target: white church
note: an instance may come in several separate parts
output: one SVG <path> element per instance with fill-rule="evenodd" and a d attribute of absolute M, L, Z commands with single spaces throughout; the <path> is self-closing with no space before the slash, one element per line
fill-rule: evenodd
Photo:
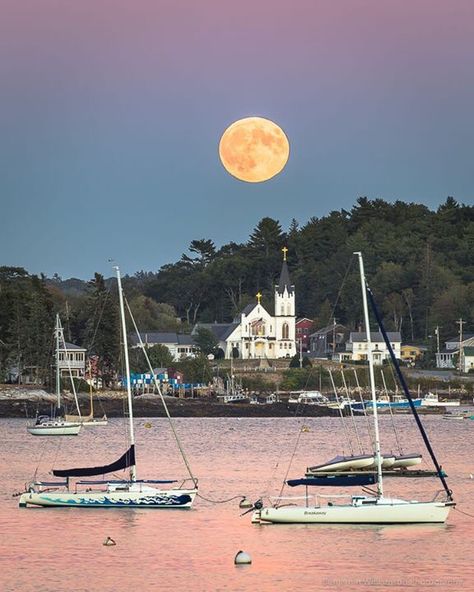
<path fill-rule="evenodd" d="M 223 350 L 225 358 L 257 359 L 266 358 L 272 359 L 293 357 L 296 353 L 295 334 L 296 319 L 295 312 L 295 289 L 290 280 L 286 257 L 287 250 L 285 246 L 283 250 L 283 262 L 279 282 L 275 287 L 275 308 L 273 316 L 265 309 L 261 302 L 261 293 L 256 294 L 256 302 L 248 305 L 232 323 L 218 323 L 208 324 L 200 323 L 195 326 L 192 333 L 195 334 L 199 328 L 205 328 L 212 331 L 219 343 L 218 347 Z"/>

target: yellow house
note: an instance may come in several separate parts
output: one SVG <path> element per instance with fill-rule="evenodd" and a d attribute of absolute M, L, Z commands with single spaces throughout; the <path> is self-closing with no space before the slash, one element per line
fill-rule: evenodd
<path fill-rule="evenodd" d="M 407 345 L 401 345 L 401 361 L 413 363 L 422 358 L 427 348 L 423 346 Z"/>

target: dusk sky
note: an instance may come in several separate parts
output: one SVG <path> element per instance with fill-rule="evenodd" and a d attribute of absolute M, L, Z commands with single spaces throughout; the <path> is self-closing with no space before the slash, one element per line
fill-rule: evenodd
<path fill-rule="evenodd" d="M 219 246 L 230 241 L 243 242 L 264 215 L 278 219 L 286 230 L 294 217 L 303 225 L 311 216 L 322 216 L 335 209 L 351 208 L 358 196 L 420 202 L 435 209 L 450 194 L 462 203 L 474 203 L 474 0 L 240 0 L 234 3 L 223 0 L 0 0 L 0 189 L 1 200 L 0 265 L 24 266 L 29 272 L 89 279 L 96 270 L 112 276 L 108 259 L 113 257 L 127 274 L 140 270 L 156 271 L 165 263 L 177 261 L 193 239 L 210 238 Z M 262 184 L 246 184 L 229 175 L 219 162 L 218 145 L 221 134 L 233 121 L 253 114 L 271 119 L 284 129 L 292 147 L 288 164 L 281 174 Z"/>

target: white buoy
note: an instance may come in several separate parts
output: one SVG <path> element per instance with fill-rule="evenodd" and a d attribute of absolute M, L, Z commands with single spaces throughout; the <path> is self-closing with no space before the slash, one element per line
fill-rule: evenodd
<path fill-rule="evenodd" d="M 251 564 L 252 562 L 251 556 L 247 553 L 241 550 L 239 550 L 234 559 L 234 564 L 237 565 L 244 565 Z"/>

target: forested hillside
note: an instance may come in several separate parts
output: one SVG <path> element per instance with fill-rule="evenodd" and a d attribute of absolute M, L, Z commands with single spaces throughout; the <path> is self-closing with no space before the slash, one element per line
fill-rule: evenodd
<path fill-rule="evenodd" d="M 450 197 L 435 212 L 421 204 L 360 199 L 350 211 L 335 211 L 321 218 L 312 218 L 301 226 L 295 219 L 285 231 L 278 221 L 268 217 L 260 220 L 245 244 L 232 243 L 232 226 L 229 224 L 229 242 L 218 249 L 210 238 L 193 239 L 179 261 L 165 265 L 156 272 L 142 271 L 125 278 L 124 285 L 139 327 L 144 330 L 186 331 L 197 321 L 229 321 L 260 291 L 263 295 L 262 304 L 272 311 L 273 288 L 281 269 L 282 247 L 287 245 L 290 274 L 296 288 L 297 315 L 314 319 L 316 327 L 327 325 L 332 317 L 351 328 L 357 327 L 361 320 L 360 287 L 353 251 L 363 251 L 368 280 L 383 311 L 389 330 L 401 330 L 404 341 L 428 341 L 438 324 L 442 338 L 456 334 L 456 320 L 462 317 L 466 322 L 464 331 L 474 331 L 474 206 L 460 204 Z M 117 364 L 119 341 L 115 290 L 98 274 L 89 282 L 32 276 L 21 268 L 1 267 L 0 272 L 0 361 L 2 374 L 11 363 L 43 365 L 51 350 L 54 313 L 59 310 L 65 324 L 66 339 L 79 343 L 104 356 L 110 369 Z"/>

